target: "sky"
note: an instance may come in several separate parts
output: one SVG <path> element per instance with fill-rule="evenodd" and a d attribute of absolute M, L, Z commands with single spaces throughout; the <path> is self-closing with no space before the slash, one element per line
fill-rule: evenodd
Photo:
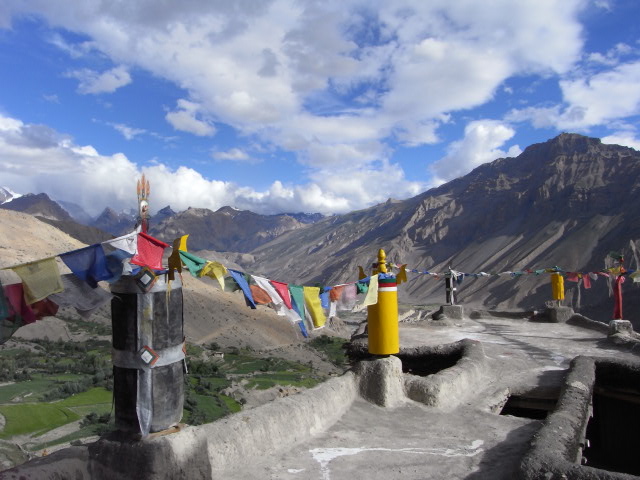
<path fill-rule="evenodd" d="M 0 7 L 0 185 L 19 193 L 46 193 L 52 198 L 78 204 L 95 216 L 108 205 L 119 211 L 137 207 L 135 183 L 144 173 L 151 183 L 151 212 L 169 205 L 177 211 L 192 207 L 216 209 L 226 205 L 266 214 L 289 212 L 345 213 L 392 199 L 405 199 L 465 174 L 481 164 L 502 157 L 518 155 L 526 146 L 548 140 L 563 132 L 575 132 L 640 150 L 640 3 L 636 0 L 367 0 L 181 0 L 2 0 Z"/>

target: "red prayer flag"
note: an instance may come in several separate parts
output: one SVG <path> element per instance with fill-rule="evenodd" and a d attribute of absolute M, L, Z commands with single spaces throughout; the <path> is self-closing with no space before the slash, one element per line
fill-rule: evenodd
<path fill-rule="evenodd" d="M 22 283 L 18 283 L 4 286 L 4 292 L 9 305 L 9 319 L 14 322 L 19 319 L 21 319 L 23 324 L 28 324 L 36 322 L 36 316 L 33 311 L 26 302 L 24 296 L 24 292 Z"/>
<path fill-rule="evenodd" d="M 138 235 L 137 243 L 138 249 L 136 254 L 129 262 L 141 266 L 146 266 L 154 270 L 163 270 L 162 259 L 164 249 L 168 247 L 169 245 L 145 233 L 141 232 Z"/>
<path fill-rule="evenodd" d="M 574 282 L 578 282 L 579 280 L 578 273 L 576 272 L 566 272 L 566 280 L 569 281 Z"/>
<path fill-rule="evenodd" d="M 282 299 L 286 307 L 291 310 L 292 308 L 291 300 L 288 288 L 288 284 L 271 280 L 270 282 Z"/>
<path fill-rule="evenodd" d="M 35 315 L 36 320 L 40 320 L 47 316 L 54 316 L 57 314 L 59 307 L 55 302 L 47 298 L 30 305 Z"/>

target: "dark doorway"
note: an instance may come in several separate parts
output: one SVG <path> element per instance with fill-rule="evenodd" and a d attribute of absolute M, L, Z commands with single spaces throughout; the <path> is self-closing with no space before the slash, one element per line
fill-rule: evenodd
<path fill-rule="evenodd" d="M 522 395 L 511 395 L 500 412 L 500 415 L 507 415 L 538 420 L 544 420 L 547 416 L 555 407 L 557 402 L 557 398 L 546 398 L 526 394 Z"/>
<path fill-rule="evenodd" d="M 604 387 L 598 386 L 597 376 L 593 396 L 593 416 L 589 421 L 586 434 L 588 445 L 582 454 L 586 459 L 586 465 L 597 468 L 640 476 L 640 455 L 638 455 L 638 444 L 640 440 L 640 392 L 638 388 Z"/>

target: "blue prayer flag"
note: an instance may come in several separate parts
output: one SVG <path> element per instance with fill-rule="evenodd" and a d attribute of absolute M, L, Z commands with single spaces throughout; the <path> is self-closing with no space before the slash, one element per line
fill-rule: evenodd
<path fill-rule="evenodd" d="M 107 261 L 101 244 L 96 244 L 84 248 L 62 254 L 59 256 L 63 261 L 76 276 L 89 284 L 92 288 L 96 288 L 98 281 L 111 279 L 114 275 L 107 266 Z"/>

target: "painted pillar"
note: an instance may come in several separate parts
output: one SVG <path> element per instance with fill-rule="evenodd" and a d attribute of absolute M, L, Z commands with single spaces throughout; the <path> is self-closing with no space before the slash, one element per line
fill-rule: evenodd
<path fill-rule="evenodd" d="M 551 274 L 551 278 L 552 292 L 553 300 L 560 302 L 560 301 L 564 300 L 565 296 L 564 287 L 564 277 L 560 273 L 556 272 L 556 273 Z"/>
<path fill-rule="evenodd" d="M 385 274 L 378 278 L 378 299 L 377 303 L 368 307 L 368 349 L 369 353 L 377 355 L 391 355 L 399 352 L 399 329 L 398 316 L 397 285 L 395 277 L 387 274 L 386 257 L 384 250 L 380 249 L 378 253 L 378 262 L 372 274 Z"/>
<path fill-rule="evenodd" d="M 456 305 L 456 283 L 455 279 L 451 273 L 447 273 L 445 277 L 446 299 L 446 303 L 449 305 Z"/>

